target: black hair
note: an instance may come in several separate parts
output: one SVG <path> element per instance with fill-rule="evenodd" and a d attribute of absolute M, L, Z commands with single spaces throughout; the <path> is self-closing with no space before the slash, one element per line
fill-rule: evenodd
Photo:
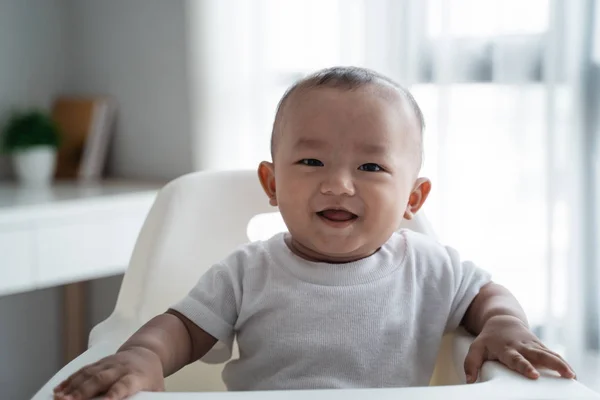
<path fill-rule="evenodd" d="M 405 88 L 393 80 L 375 71 L 365 68 L 349 66 L 338 66 L 320 70 L 298 81 L 288 88 L 278 104 L 271 137 L 271 153 L 273 158 L 275 137 L 281 115 L 288 100 L 293 93 L 301 89 L 307 89 L 321 87 L 328 87 L 352 90 L 371 84 L 381 84 L 389 86 L 395 89 L 408 101 L 414 112 L 420 124 L 421 142 L 425 126 L 425 122 L 423 114 L 418 104 L 410 92 Z"/>

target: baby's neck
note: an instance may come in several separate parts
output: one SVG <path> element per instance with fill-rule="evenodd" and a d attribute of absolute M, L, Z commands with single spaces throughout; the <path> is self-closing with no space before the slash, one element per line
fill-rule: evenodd
<path fill-rule="evenodd" d="M 377 252 L 379 249 L 362 254 L 352 255 L 344 256 L 346 255 L 337 255 L 333 256 L 320 253 L 309 248 L 294 239 L 290 234 L 285 234 L 285 242 L 291 252 L 301 258 L 311 262 L 319 262 L 333 264 L 341 264 L 353 262 L 370 256 Z"/>

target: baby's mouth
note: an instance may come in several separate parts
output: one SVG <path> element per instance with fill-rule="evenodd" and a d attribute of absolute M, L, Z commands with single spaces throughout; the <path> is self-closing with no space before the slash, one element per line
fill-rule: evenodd
<path fill-rule="evenodd" d="M 358 216 L 346 210 L 338 209 L 328 209 L 318 212 L 317 211 L 317 215 L 328 220 L 338 222 L 344 222 L 353 220 L 359 217 Z"/>

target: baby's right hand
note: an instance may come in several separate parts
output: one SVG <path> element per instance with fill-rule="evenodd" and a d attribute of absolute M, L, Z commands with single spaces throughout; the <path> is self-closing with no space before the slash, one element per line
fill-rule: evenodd
<path fill-rule="evenodd" d="M 54 390 L 54 400 L 85 400 L 104 394 L 103 400 L 121 400 L 140 391 L 164 391 L 163 367 L 157 354 L 148 349 L 141 347 L 132 347 L 102 359 L 81 369 L 57 386 Z"/>

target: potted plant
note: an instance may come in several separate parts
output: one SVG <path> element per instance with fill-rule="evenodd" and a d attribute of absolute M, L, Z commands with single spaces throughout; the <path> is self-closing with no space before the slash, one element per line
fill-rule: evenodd
<path fill-rule="evenodd" d="M 29 110 L 13 113 L 9 118 L 1 133 L 1 148 L 6 153 L 11 154 L 17 176 L 22 183 L 30 185 L 46 185 L 50 183 L 54 174 L 56 162 L 56 154 L 60 141 L 59 129 L 49 114 L 39 110 Z"/>

